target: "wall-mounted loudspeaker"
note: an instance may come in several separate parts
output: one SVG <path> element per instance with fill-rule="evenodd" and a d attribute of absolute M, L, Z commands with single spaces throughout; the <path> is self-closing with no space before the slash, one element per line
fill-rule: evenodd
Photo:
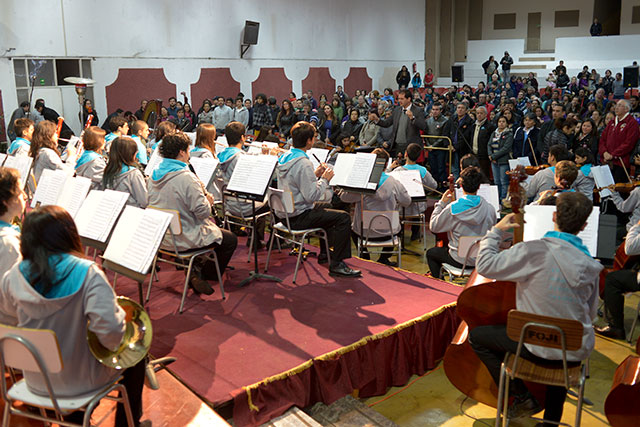
<path fill-rule="evenodd" d="M 464 69 L 462 65 L 452 65 L 451 70 L 452 82 L 457 83 L 462 83 L 464 80 Z"/>
<path fill-rule="evenodd" d="M 243 45 L 256 45 L 258 41 L 259 27 L 260 24 L 258 22 L 250 21 L 245 21 L 245 25 L 243 35 Z"/>
<path fill-rule="evenodd" d="M 639 86 L 639 67 L 635 66 L 628 66 L 624 67 L 623 74 L 623 84 L 625 88 L 635 88 Z"/>

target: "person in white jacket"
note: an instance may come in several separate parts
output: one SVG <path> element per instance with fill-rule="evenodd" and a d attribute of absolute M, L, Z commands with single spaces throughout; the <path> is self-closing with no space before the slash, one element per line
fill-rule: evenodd
<path fill-rule="evenodd" d="M 24 210 L 26 203 L 26 195 L 24 191 L 19 172 L 15 169 L 10 168 L 0 167 L 0 279 L 20 258 L 20 231 L 18 227 L 13 224 L 13 220 L 21 215 Z"/>
<path fill-rule="evenodd" d="M 117 304 L 116 297 L 105 275 L 95 263 L 83 258 L 81 242 L 74 221 L 67 211 L 58 206 L 45 206 L 36 209 L 27 215 L 24 221 L 21 239 L 21 252 L 23 260 L 13 266 L 0 282 L 0 323 L 26 328 L 53 330 L 57 337 L 63 362 L 62 372 L 48 375 L 57 396 L 66 397 L 99 391 L 122 375 L 122 383 L 126 387 L 136 426 L 142 414 L 142 391 L 145 375 L 145 361 L 123 371 L 114 369 L 101 364 L 91 353 L 86 341 L 87 328 L 94 332 L 104 347 L 114 350 L 120 346 L 126 327 L 124 310 Z M 44 379 L 40 373 L 24 371 L 24 376 L 28 389 L 37 394 L 48 395 Z M 117 405 L 115 426 L 127 426 L 123 405 Z M 70 414 L 68 421 L 81 422 L 84 412 Z"/>
<path fill-rule="evenodd" d="M 506 232 L 517 226 L 514 214 L 507 215 L 485 235 L 481 242 L 476 263 L 476 271 L 484 277 L 501 281 L 516 281 L 516 310 L 547 316 L 577 320 L 583 324 L 582 346 L 578 351 L 567 351 L 567 360 L 573 362 L 586 360 L 594 348 L 595 340 L 592 319 L 597 315 L 598 287 L 599 274 L 603 266 L 594 259 L 577 234 L 586 227 L 586 222 L 593 209 L 592 202 L 583 194 L 576 192 L 564 192 L 557 195 L 556 210 L 553 216 L 554 230 L 546 233 L 541 239 L 518 243 L 507 250 L 501 251 L 500 246 Z M 518 343 L 507 337 L 506 324 L 475 327 L 470 332 L 470 344 L 497 384 L 499 380 L 500 366 L 506 353 L 516 353 Z M 510 394 L 514 399 L 509 409 L 510 417 L 517 418 L 533 415 L 542 409 L 521 380 L 513 380 L 510 387 Z M 567 390 L 563 387 L 547 386 L 544 419 L 558 422 L 561 418 Z M 554 361 L 562 366 L 562 350 L 525 344 L 521 354 L 526 359 L 538 362 Z"/>

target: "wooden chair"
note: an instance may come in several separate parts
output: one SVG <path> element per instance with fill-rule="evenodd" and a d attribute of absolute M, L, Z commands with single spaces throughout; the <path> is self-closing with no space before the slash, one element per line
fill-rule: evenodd
<path fill-rule="evenodd" d="M 524 381 L 533 382 L 554 386 L 561 386 L 566 388 L 579 387 L 575 423 L 576 427 L 580 425 L 585 383 L 587 372 L 587 361 L 575 362 L 568 362 L 566 352 L 579 350 L 582 346 L 583 326 L 581 322 L 569 319 L 558 318 L 511 310 L 508 315 L 507 326 L 507 336 L 518 343 L 516 354 L 507 353 L 501 367 L 495 426 L 506 426 L 508 422 L 509 380 L 518 378 Z M 556 364 L 543 365 L 521 358 L 520 354 L 525 343 L 543 347 L 558 349 L 562 351 L 562 364 L 559 368 Z"/>
<path fill-rule="evenodd" d="M 63 421 L 63 417 L 73 412 L 80 410 L 85 412 L 82 426 L 87 427 L 91 426 L 91 414 L 100 401 L 105 398 L 124 404 L 128 425 L 132 427 L 134 423 L 129 401 L 125 387 L 117 382 L 120 378 L 96 392 L 70 397 L 58 397 L 52 387 L 49 375 L 60 373 L 63 369 L 63 362 L 55 332 L 48 330 L 29 329 L 0 325 L 0 368 L 4 373 L 6 368 L 11 368 L 38 373 L 42 376 L 49 396 L 32 393 L 27 386 L 25 379 L 19 381 L 8 388 L 5 380 L 1 382 L 2 395 L 5 405 L 2 423 L 2 427 L 9 427 L 11 415 L 20 416 L 45 422 L 66 426 L 79 426 L 79 424 Z M 19 409 L 13 406 L 18 401 L 40 409 L 39 414 Z M 55 417 L 48 416 L 47 410 L 54 411 Z M 117 391 L 119 396 L 108 396 L 112 391 Z"/>
<path fill-rule="evenodd" d="M 479 248 L 479 243 L 483 236 L 461 236 L 458 242 L 458 256 L 465 259 L 461 268 L 445 263 L 442 264 L 440 272 L 440 277 L 445 277 L 445 272 L 449 277 L 449 281 L 453 282 L 470 276 L 475 267 L 473 266 L 469 267 L 471 259 L 476 259 Z"/>

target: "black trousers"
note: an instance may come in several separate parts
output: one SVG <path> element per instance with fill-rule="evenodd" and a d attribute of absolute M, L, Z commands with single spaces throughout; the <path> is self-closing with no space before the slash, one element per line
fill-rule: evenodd
<path fill-rule="evenodd" d="M 624 330 L 624 293 L 640 291 L 640 286 L 637 280 L 637 272 L 630 270 L 620 270 L 609 273 L 605 278 L 604 301 L 610 317 L 608 322 L 615 328 Z"/>
<path fill-rule="evenodd" d="M 350 258 L 351 254 L 350 233 L 351 235 L 351 222 L 350 215 L 343 211 L 321 208 L 314 208 L 294 217 L 289 218 L 290 224 L 293 230 L 312 228 L 321 228 L 325 230 L 329 241 L 329 245 L 332 249 L 331 256 L 331 262 L 333 268 L 345 259 Z M 320 254 L 326 253 L 325 245 L 320 244 Z"/>
<path fill-rule="evenodd" d="M 518 343 L 507 337 L 506 325 L 489 325 L 474 328 L 470 333 L 469 342 L 475 352 L 488 369 L 495 382 L 499 385 L 500 368 L 506 353 L 516 354 Z M 560 421 L 567 392 L 565 387 L 547 386 L 544 418 L 551 421 Z M 521 395 L 527 392 L 525 384 L 520 379 L 516 379 L 510 383 L 510 395 Z M 550 361 L 534 355 L 523 346 L 520 356 L 533 362 L 549 364 Z M 563 362 L 559 361 L 560 367 Z"/>
<path fill-rule="evenodd" d="M 441 278 L 440 271 L 442 264 L 446 263 L 454 266 L 460 268 L 463 266 L 453 259 L 449 253 L 449 247 L 433 247 L 427 251 L 427 262 L 432 276 L 437 278 Z"/>
<path fill-rule="evenodd" d="M 616 159 L 615 162 L 612 167 L 612 171 L 611 171 L 615 182 L 617 183 L 621 183 L 628 182 L 629 179 L 627 173 L 626 173 L 624 168 L 620 165 L 620 160 Z M 627 170 L 628 172 L 628 167 Z"/>
<path fill-rule="evenodd" d="M 215 251 L 219 265 L 221 274 L 223 274 L 225 269 L 229 262 L 237 246 L 237 236 L 230 231 L 225 229 L 221 229 L 223 239 L 220 244 L 214 244 L 207 246 L 215 249 Z M 202 278 L 206 280 L 218 281 L 218 278 L 215 265 L 212 261 L 207 261 L 202 268 Z"/>

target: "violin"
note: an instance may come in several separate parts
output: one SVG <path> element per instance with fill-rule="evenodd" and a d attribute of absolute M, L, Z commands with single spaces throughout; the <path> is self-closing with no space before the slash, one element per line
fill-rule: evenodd
<path fill-rule="evenodd" d="M 541 170 L 545 169 L 550 167 L 550 165 L 546 164 L 542 165 L 536 166 L 524 166 L 524 170 L 526 174 L 530 176 L 534 175 Z"/>
<path fill-rule="evenodd" d="M 633 191 L 636 187 L 640 186 L 640 179 L 634 179 L 630 181 L 632 182 L 620 183 L 616 183 L 613 187 L 615 188 L 613 188 L 616 192 L 620 192 L 627 193 Z"/>
<path fill-rule="evenodd" d="M 474 270 L 457 301 L 457 314 L 462 320 L 456 333 L 445 354 L 443 364 L 446 376 L 458 390 L 475 400 L 496 408 L 498 388 L 486 367 L 471 348 L 468 339 L 470 331 L 476 327 L 484 325 L 506 324 L 508 312 L 516 307 L 515 300 L 516 286 L 514 282 L 493 280 L 482 277 Z M 526 191 L 520 186 L 527 176 L 524 167 L 520 166 L 509 173 L 510 180 L 508 196 L 520 227 L 514 228 L 514 244 L 522 241 L 523 223 L 523 208 L 526 201 Z M 538 402 L 544 403 L 546 386 L 534 383 L 525 383 Z"/>
<path fill-rule="evenodd" d="M 450 174 L 447 179 L 448 183 L 448 188 L 452 196 L 452 200 L 456 200 L 455 183 L 455 178 L 453 174 Z"/>

